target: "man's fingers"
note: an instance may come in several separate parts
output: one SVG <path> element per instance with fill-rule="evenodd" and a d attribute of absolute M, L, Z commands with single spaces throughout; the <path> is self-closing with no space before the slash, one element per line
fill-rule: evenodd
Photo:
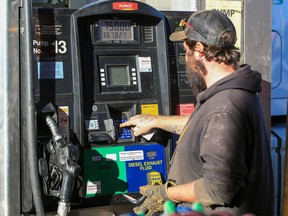
<path fill-rule="evenodd" d="M 121 127 L 129 127 L 133 126 L 134 128 L 135 124 L 132 120 L 129 119 L 128 121 L 124 122 L 119 125 Z"/>
<path fill-rule="evenodd" d="M 128 127 L 132 125 L 127 121 L 127 122 L 122 123 L 118 126 L 122 128 L 123 127 Z"/>
<path fill-rule="evenodd" d="M 119 125 L 121 128 L 124 127 L 133 127 L 133 129 L 135 125 L 136 126 L 135 118 L 136 119 L 137 119 L 139 115 L 135 115 L 137 116 L 134 116 L 130 118 L 129 119 L 128 121 L 124 122 Z"/>

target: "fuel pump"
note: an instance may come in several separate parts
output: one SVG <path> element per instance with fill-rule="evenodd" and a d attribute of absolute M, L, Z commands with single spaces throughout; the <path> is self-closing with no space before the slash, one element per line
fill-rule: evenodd
<path fill-rule="evenodd" d="M 90 4 L 77 10 L 60 8 L 33 8 L 33 75 L 35 86 L 34 94 L 36 106 L 38 175 L 41 183 L 41 196 L 45 211 L 57 211 L 58 215 L 66 215 L 70 208 L 81 208 L 94 206 L 117 205 L 132 205 L 122 194 L 128 194 L 136 199 L 140 197 L 139 187 L 148 184 L 160 184 L 165 181 L 171 150 L 170 138 L 164 131 L 156 130 L 149 136 L 135 137 L 130 128 L 120 129 L 119 124 L 138 114 L 170 115 L 170 108 L 169 69 L 168 64 L 166 23 L 163 13 L 144 3 L 136 1 L 98 1 Z M 23 186 L 22 209 L 23 213 L 34 213 L 33 197 L 30 189 L 29 176 L 23 172 L 23 179 L 28 183 Z M 23 171 L 28 168 L 25 156 L 23 162 Z"/>
<path fill-rule="evenodd" d="M 166 115 L 170 114 L 169 81 L 166 26 L 163 14 L 147 4 L 136 1 L 99 1 L 81 8 L 72 14 L 72 61 L 73 74 L 77 74 L 74 87 L 79 94 L 75 95 L 75 130 L 83 149 L 83 182 L 82 195 L 87 205 L 124 204 L 128 202 L 121 194 L 130 194 L 137 197 L 139 190 L 139 186 L 165 181 L 170 153 L 170 143 L 169 136 L 165 136 L 163 131 L 156 131 L 152 138 L 135 137 L 130 128 L 120 129 L 118 125 L 136 114 L 161 114 Z"/>

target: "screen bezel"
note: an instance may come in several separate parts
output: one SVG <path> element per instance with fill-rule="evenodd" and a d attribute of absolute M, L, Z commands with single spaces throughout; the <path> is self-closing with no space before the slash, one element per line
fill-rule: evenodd
<path fill-rule="evenodd" d="M 97 57 L 97 61 L 99 65 L 98 64 L 95 70 L 99 72 L 97 76 L 99 81 L 95 80 L 95 83 L 99 83 L 99 93 L 102 94 L 107 95 L 111 95 L 125 92 L 125 95 L 129 94 L 133 94 L 141 92 L 141 82 L 139 72 L 137 66 L 137 56 L 133 55 L 125 56 L 118 56 L 102 55 L 104 56 L 99 56 Z M 108 85 L 109 80 L 109 76 L 107 68 L 107 66 L 111 66 L 112 65 L 124 65 L 128 66 L 127 70 L 128 69 L 130 81 L 130 85 Z M 106 84 L 102 85 L 102 79 L 104 79 L 103 83 L 105 83 Z M 136 80 L 133 80 L 133 76 L 135 78 L 136 76 Z M 136 84 L 132 83 L 136 81 Z"/>

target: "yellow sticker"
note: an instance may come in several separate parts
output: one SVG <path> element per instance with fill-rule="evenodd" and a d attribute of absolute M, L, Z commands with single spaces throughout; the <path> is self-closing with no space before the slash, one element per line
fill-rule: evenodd
<path fill-rule="evenodd" d="M 150 172 L 149 172 L 146 174 L 147 178 L 147 184 L 152 185 L 159 185 L 163 184 L 162 179 L 160 172 L 156 171 L 152 171 Z"/>
<path fill-rule="evenodd" d="M 67 115 L 69 115 L 69 106 L 59 106 L 58 111 L 58 112 L 62 114 L 65 113 Z"/>
<path fill-rule="evenodd" d="M 157 115 L 159 114 L 158 104 L 142 104 L 141 107 L 142 114 L 146 114 Z"/>

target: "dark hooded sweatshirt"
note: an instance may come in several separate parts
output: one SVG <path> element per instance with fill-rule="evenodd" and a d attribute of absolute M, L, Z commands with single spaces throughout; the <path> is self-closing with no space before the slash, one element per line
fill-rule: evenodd
<path fill-rule="evenodd" d="M 261 74 L 255 71 L 252 71 L 248 65 L 244 65 L 240 69 L 215 83 L 197 96 L 197 105 L 180 137 L 172 159 L 168 178 L 175 180 L 177 184 L 183 184 L 195 181 L 195 185 L 194 189 L 197 197 L 202 204 L 206 207 L 206 212 L 210 213 L 221 210 L 230 211 L 236 216 L 246 213 L 253 213 L 259 216 L 272 216 L 274 205 L 273 175 L 270 154 L 270 150 L 263 116 L 257 94 L 261 89 Z"/>

